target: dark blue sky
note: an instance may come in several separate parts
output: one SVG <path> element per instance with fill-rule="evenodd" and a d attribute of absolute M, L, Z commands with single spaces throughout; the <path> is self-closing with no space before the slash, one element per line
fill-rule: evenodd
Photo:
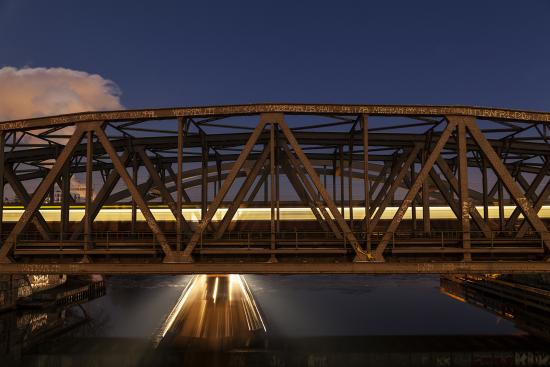
<path fill-rule="evenodd" d="M 0 0 L 0 66 L 65 67 L 99 74 L 116 82 L 122 90 L 122 102 L 128 108 L 181 105 L 248 103 L 253 102 L 286 102 L 466 104 L 545 110 L 550 110 L 550 1 L 330 1 L 196 1 L 60 1 Z"/>

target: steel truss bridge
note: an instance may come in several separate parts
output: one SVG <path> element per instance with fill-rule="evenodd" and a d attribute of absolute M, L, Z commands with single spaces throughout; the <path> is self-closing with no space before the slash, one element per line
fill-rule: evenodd
<path fill-rule="evenodd" d="M 498 273 L 550 271 L 550 238 L 542 209 L 550 193 L 550 148 L 548 132 L 550 113 L 458 106 L 258 104 L 78 113 L 0 123 L 0 202 L 4 216 L 10 211 L 3 198 L 12 193 L 24 210 L 14 223 L 0 219 L 0 273 L 433 273 Z M 131 212 L 130 221 L 94 222 L 100 211 L 118 206 Z M 268 218 L 235 220 L 244 208 L 268 211 Z M 306 207 L 309 218 L 280 216 L 283 211 Z M 153 207 L 167 208 L 171 220 L 159 220 L 152 212 Z M 56 207 L 59 220 L 46 220 L 43 214 L 47 205 Z M 82 220 L 69 220 L 78 204 L 85 211 Z M 437 208 L 451 212 L 453 219 L 438 219 Z M 192 218 L 181 214 L 191 207 L 199 214 Z M 77 203 L 74 193 L 78 186 L 85 202 Z"/>

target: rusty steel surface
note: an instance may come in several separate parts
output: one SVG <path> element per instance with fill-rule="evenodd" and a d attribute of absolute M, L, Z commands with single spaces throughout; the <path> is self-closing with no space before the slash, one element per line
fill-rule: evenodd
<path fill-rule="evenodd" d="M 157 274 L 301 274 L 464 274 L 541 273 L 550 271 L 550 263 L 537 263 L 527 264 L 523 262 L 488 262 L 482 263 L 478 262 L 400 263 L 336 263 L 330 264 L 308 263 L 267 263 L 220 263 L 216 264 L 200 263 L 161 263 L 152 264 L 148 263 L 83 263 L 61 264 L 8 264 L 2 265 L 5 272 L 15 274 L 120 274 L 134 274 L 138 275 Z"/>
<path fill-rule="evenodd" d="M 464 106 L 422 106 L 299 104 L 254 104 L 79 113 L 14 121 L 0 122 L 0 242 L 0 273 L 84 273 L 97 272 L 115 274 L 190 273 L 425 273 L 550 272 L 550 239 L 547 219 L 540 214 L 550 197 L 550 113 Z M 131 208 L 131 219 L 106 223 L 96 220 L 105 206 Z M 268 209 L 270 218 L 240 218 L 240 210 Z M 23 210 L 15 222 L 4 221 L 11 205 Z M 446 207 L 456 217 L 443 219 L 437 216 L 439 207 Z M 60 209 L 59 220 L 44 215 L 48 206 Z M 169 217 L 157 218 L 151 208 L 167 208 Z M 292 208 L 304 208 L 311 216 L 290 215 Z M 184 216 L 189 208 L 200 210 L 198 216 Z M 85 212 L 78 220 L 71 219 L 78 210 Z M 498 208 L 498 215 L 490 214 L 490 208 Z"/>
<path fill-rule="evenodd" d="M 487 108 L 468 106 L 431 106 L 409 105 L 350 105 L 328 104 L 250 104 L 246 105 L 212 106 L 135 110 L 129 111 L 87 112 L 48 117 L 3 122 L 0 126 L 0 130 L 13 130 L 71 124 L 80 122 L 99 121 L 119 121 L 140 119 L 157 120 L 184 117 L 200 117 L 255 114 L 266 113 L 309 114 L 337 114 L 356 115 L 363 114 L 376 116 L 380 115 L 389 116 L 413 116 L 417 115 L 432 116 L 455 115 L 471 116 L 482 118 L 516 121 L 529 121 L 550 122 L 550 112 L 524 111 L 509 109 Z"/>

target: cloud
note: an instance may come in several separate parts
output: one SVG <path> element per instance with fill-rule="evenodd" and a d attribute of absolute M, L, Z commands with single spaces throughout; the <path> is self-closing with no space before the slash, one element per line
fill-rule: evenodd
<path fill-rule="evenodd" d="M 0 121 L 20 119 L 87 111 L 110 110 L 124 109 L 120 102 L 120 90 L 115 83 L 99 75 L 63 68 L 28 68 L 2 67 L 0 71 Z M 22 142 L 33 143 L 45 143 L 45 141 L 36 137 L 25 136 Z M 75 127 L 68 126 L 55 133 L 58 134 L 71 135 Z M 83 186 L 74 174 L 71 178 L 71 186 L 79 188 Z M 63 145 L 68 140 L 63 138 L 50 139 Z M 46 160 L 44 164 L 51 164 L 53 160 Z M 39 129 L 33 132 L 37 133 L 43 130 Z"/>
<path fill-rule="evenodd" d="M 120 90 L 115 83 L 99 75 L 63 68 L 26 68 L 2 67 L 0 71 L 0 121 L 62 114 L 86 111 L 109 110 L 115 110 L 124 108 L 120 102 Z"/>

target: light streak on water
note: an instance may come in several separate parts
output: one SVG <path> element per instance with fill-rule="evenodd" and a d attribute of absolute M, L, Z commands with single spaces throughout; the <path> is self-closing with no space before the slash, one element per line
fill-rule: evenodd
<path fill-rule="evenodd" d="M 255 330 L 259 329 L 259 325 L 266 332 L 267 330 L 259 309 L 252 295 L 252 293 L 244 277 L 240 275 L 231 274 L 230 279 L 234 279 L 239 285 L 241 289 L 242 294 L 245 296 L 243 300 L 246 304 L 244 308 L 246 310 L 247 322 L 249 330 Z"/>
<path fill-rule="evenodd" d="M 195 275 L 189 282 L 184 289 L 178 300 L 166 319 L 162 326 L 159 334 L 156 341 L 157 342 L 161 340 L 172 326 L 178 315 L 182 309 L 193 290 L 201 277 L 206 277 L 203 275 Z"/>
<path fill-rule="evenodd" d="M 245 278 L 237 274 L 229 275 L 197 275 L 193 277 L 174 306 L 163 324 L 155 342 L 156 345 L 175 345 L 183 347 L 193 344 L 207 345 L 214 348 L 230 345 L 235 347 L 247 345 L 260 334 L 265 335 L 267 331 L 266 325 Z"/>
<path fill-rule="evenodd" d="M 216 277 L 215 280 L 215 282 L 213 294 L 212 299 L 213 297 L 213 302 L 216 303 L 217 292 L 218 292 L 219 277 Z"/>

